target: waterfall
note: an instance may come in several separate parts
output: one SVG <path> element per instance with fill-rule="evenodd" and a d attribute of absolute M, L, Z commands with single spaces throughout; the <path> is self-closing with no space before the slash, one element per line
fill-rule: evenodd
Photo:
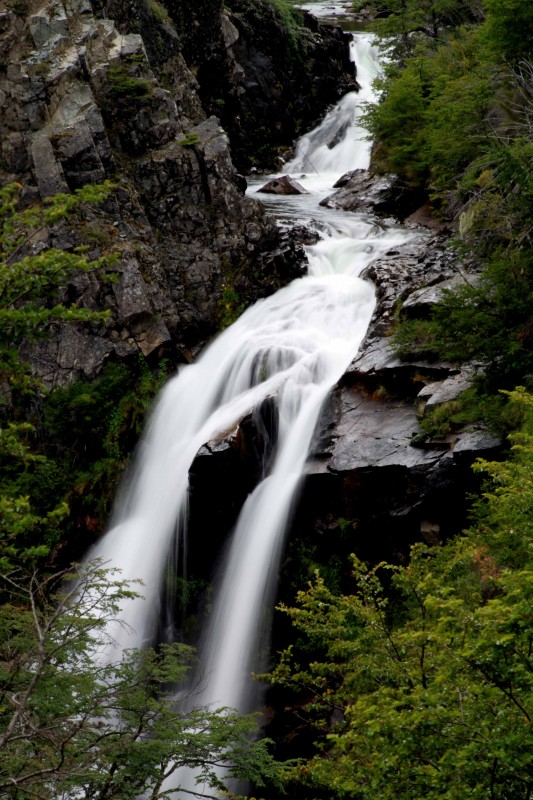
<path fill-rule="evenodd" d="M 370 262 L 413 235 L 368 216 L 321 209 L 317 203 L 345 170 L 369 166 L 369 146 L 357 121 L 360 100 L 369 99 L 376 62 L 370 35 L 360 35 L 353 48 L 363 92 L 346 96 L 315 131 L 302 139 L 295 157 L 284 172 L 305 173 L 304 183 L 311 194 L 270 200 L 282 215 L 296 216 L 305 222 L 319 218 L 324 239 L 308 248 L 309 274 L 254 305 L 214 341 L 194 365 L 184 367 L 165 387 L 155 407 L 137 457 L 133 477 L 118 503 L 108 533 L 90 554 L 120 568 L 125 579 L 141 579 L 143 597 L 124 605 L 122 623 L 113 631 L 117 650 L 150 643 L 158 615 L 161 585 L 175 532 L 186 528 L 188 471 L 201 445 L 233 427 L 242 417 L 268 397 L 275 397 L 279 415 L 277 441 L 267 474 L 247 499 L 238 520 L 216 588 L 213 610 L 200 648 L 203 682 L 196 703 L 248 710 L 252 670 L 265 611 L 271 603 L 285 532 L 324 400 L 356 353 L 370 320 L 375 304 L 373 285 L 357 277 Z"/>
<path fill-rule="evenodd" d="M 367 169 L 369 165 L 371 145 L 366 129 L 359 122 L 366 102 L 374 99 L 374 90 L 372 84 L 379 72 L 376 50 L 371 36 L 359 35 L 351 43 L 351 60 L 357 64 L 357 79 L 361 87 L 359 92 L 351 92 L 344 96 L 339 102 L 326 116 L 318 128 L 303 136 L 298 143 L 294 159 L 286 165 L 285 171 L 294 174 L 305 172 L 308 180 L 305 188 L 331 187 L 332 183 L 344 173 L 358 168 Z"/>

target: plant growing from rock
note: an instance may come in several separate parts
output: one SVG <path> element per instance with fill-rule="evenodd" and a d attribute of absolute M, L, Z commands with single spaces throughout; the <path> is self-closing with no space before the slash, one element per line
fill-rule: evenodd
<path fill-rule="evenodd" d="M 60 291 L 70 276 L 77 272 L 102 271 L 114 261 L 111 256 L 88 260 L 84 246 L 69 250 L 46 246 L 48 228 L 70 219 L 86 204 L 101 203 L 109 194 L 113 185 L 106 183 L 100 186 L 86 186 L 72 194 L 61 194 L 45 199 L 42 205 L 20 209 L 19 200 L 22 187 L 16 183 L 0 189 L 0 378 L 14 381 L 18 362 L 17 348 L 24 339 L 33 339 L 46 334 L 47 328 L 52 322 L 100 322 L 108 317 L 107 313 L 98 313 L 74 304 L 65 304 L 57 300 Z"/>

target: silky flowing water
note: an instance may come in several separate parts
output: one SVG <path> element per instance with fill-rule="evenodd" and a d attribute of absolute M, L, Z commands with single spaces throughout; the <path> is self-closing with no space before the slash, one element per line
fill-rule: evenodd
<path fill-rule="evenodd" d="M 318 206 L 337 178 L 347 170 L 368 167 L 370 146 L 357 121 L 361 102 L 372 97 L 371 82 L 376 73 L 376 54 L 369 34 L 356 35 L 353 52 L 362 89 L 343 98 L 317 129 L 301 140 L 294 160 L 283 169 L 307 187 L 310 195 L 265 199 L 278 217 L 319 227 L 323 238 L 308 250 L 309 274 L 252 306 L 208 347 L 195 364 L 182 368 L 162 391 L 141 444 L 129 485 L 122 491 L 108 533 L 90 555 L 121 569 L 123 579 L 141 579 L 143 597 L 124 604 L 121 622 L 113 632 L 116 643 L 115 657 L 126 647 L 141 647 L 150 643 L 157 628 L 164 576 L 172 551 L 186 535 L 188 473 L 201 445 L 235 426 L 241 418 L 268 397 L 275 397 L 279 414 L 277 440 L 264 477 L 245 502 L 215 583 L 214 606 L 200 644 L 200 690 L 194 702 L 215 707 L 227 706 L 248 712 L 253 695 L 250 672 L 262 665 L 257 663 L 258 640 L 269 616 L 286 531 L 325 398 L 357 352 L 375 306 L 374 286 L 358 276 L 370 262 L 406 241 L 412 234 L 369 216 L 329 210 Z"/>

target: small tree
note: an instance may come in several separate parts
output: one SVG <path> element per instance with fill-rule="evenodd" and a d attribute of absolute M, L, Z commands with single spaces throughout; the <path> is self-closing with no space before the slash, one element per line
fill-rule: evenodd
<path fill-rule="evenodd" d="M 177 791 L 165 788 L 164 781 L 185 765 L 196 770 L 198 790 L 187 790 L 195 796 L 215 797 L 225 788 L 219 776 L 222 767 L 232 776 L 260 783 L 267 777 L 274 780 L 276 771 L 265 741 L 253 741 L 256 721 L 226 709 L 210 710 L 200 707 L 183 714 L 174 706 L 174 687 L 184 679 L 193 654 L 184 645 L 162 645 L 157 650 L 127 651 L 117 663 L 110 662 L 104 652 L 112 645 L 107 630 L 119 614 L 121 605 L 136 594 L 112 572 L 95 563 L 67 572 L 45 575 L 13 568 L 3 576 L 3 587 L 9 598 L 0 610 L 0 794 L 18 800 L 37 797 L 46 800 L 85 798 L 104 800 L 144 797 L 156 800 Z M 4 556 L 3 565 L 13 563 L 12 558 Z"/>

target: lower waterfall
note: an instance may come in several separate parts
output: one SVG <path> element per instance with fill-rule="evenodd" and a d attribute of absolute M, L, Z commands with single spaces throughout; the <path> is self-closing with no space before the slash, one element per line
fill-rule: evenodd
<path fill-rule="evenodd" d="M 279 416 L 278 435 L 266 474 L 245 502 L 217 581 L 213 609 L 200 646 L 202 681 L 195 703 L 249 710 L 252 683 L 249 672 L 261 666 L 255 660 L 264 615 L 269 613 L 286 529 L 324 400 L 356 353 L 368 327 L 375 304 L 374 286 L 358 277 L 368 263 L 408 240 L 413 234 L 369 216 L 321 208 L 318 204 L 341 174 L 350 169 L 368 167 L 370 146 L 356 120 L 361 100 L 369 100 L 377 63 L 370 34 L 359 34 L 352 45 L 362 91 L 346 96 L 315 131 L 303 138 L 294 160 L 284 168 L 307 187 L 309 195 L 266 200 L 279 216 L 318 226 L 323 239 L 308 249 L 309 274 L 252 306 L 211 344 L 194 365 L 184 367 L 163 389 L 139 449 L 131 480 L 119 499 L 108 533 L 89 555 L 121 569 L 123 579 L 141 579 L 143 597 L 125 604 L 121 623 L 113 632 L 117 655 L 124 647 L 139 647 L 151 643 L 160 610 L 161 585 L 176 532 L 185 536 L 189 469 L 202 444 L 233 428 L 243 416 L 267 397 L 275 397 Z"/>

